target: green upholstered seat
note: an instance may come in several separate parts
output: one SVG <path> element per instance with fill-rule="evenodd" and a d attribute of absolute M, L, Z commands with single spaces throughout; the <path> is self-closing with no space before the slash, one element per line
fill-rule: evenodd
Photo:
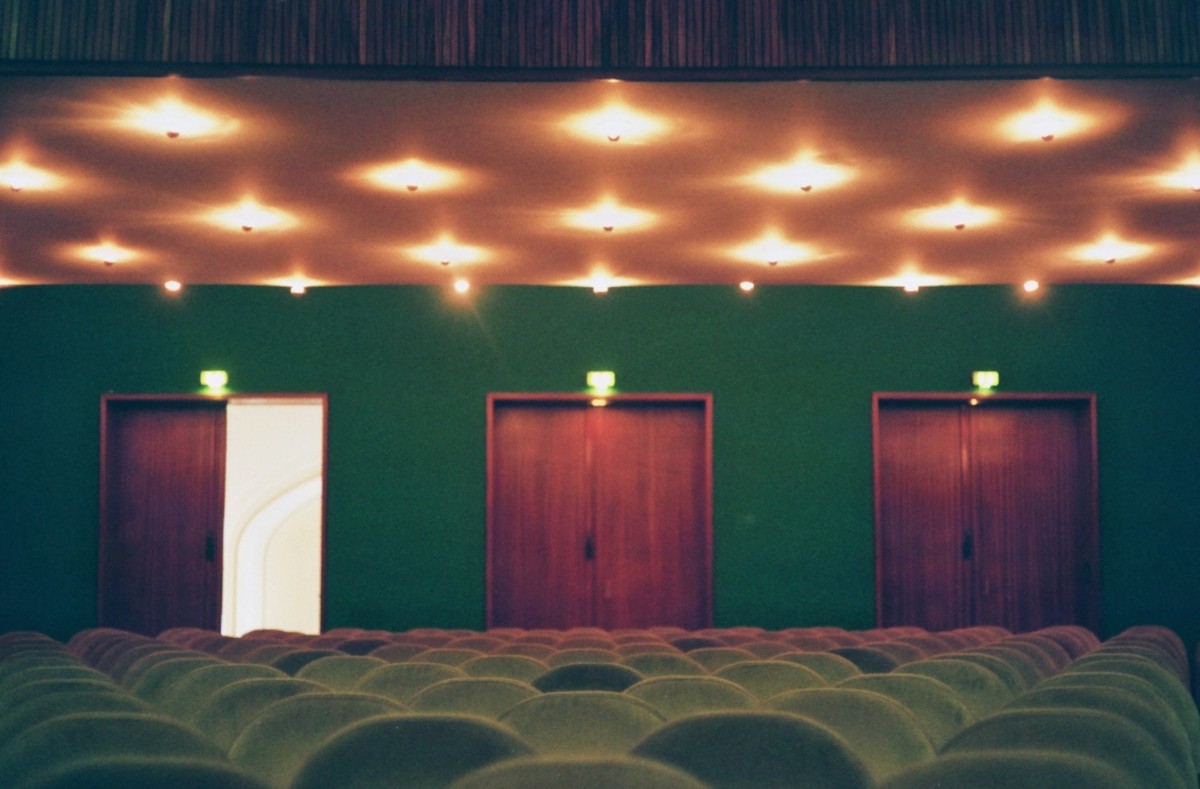
<path fill-rule="evenodd" d="M 555 646 L 546 644 L 517 641 L 503 647 L 498 648 L 491 654 L 498 655 L 511 655 L 528 657 L 542 661 L 557 650 Z"/>
<path fill-rule="evenodd" d="M 723 710 L 742 710 L 755 708 L 758 702 L 755 696 L 735 682 L 711 676 L 662 676 L 648 678 L 635 684 L 624 691 L 626 695 L 634 696 L 651 705 L 669 720 L 704 712 Z"/>
<path fill-rule="evenodd" d="M 30 668 L 10 674 L 0 686 L 0 705 L 7 705 L 10 699 L 21 697 L 26 693 L 23 689 L 30 685 L 46 688 L 46 683 L 81 683 L 96 684 L 114 688 L 118 687 L 104 674 L 83 666 L 65 666 L 58 666 Z"/>
<path fill-rule="evenodd" d="M 1147 787 L 1158 789 L 1195 789 L 1194 779 L 1190 784 L 1181 779 L 1166 753 L 1143 729 L 1113 713 L 1081 708 L 1038 708 L 1034 709 L 1008 709 L 977 721 L 965 729 L 943 747 L 942 754 L 978 751 L 1013 749 L 1056 750 L 1093 758 L 1137 778 Z"/>
<path fill-rule="evenodd" d="M 182 720 L 188 720 L 193 713 L 209 701 L 214 693 L 225 686 L 242 680 L 260 678 L 285 678 L 285 674 L 271 667 L 254 664 L 219 663 L 211 665 L 201 666 L 187 673 L 168 688 L 154 703 L 160 711 Z"/>
<path fill-rule="evenodd" d="M 376 789 L 380 787 L 404 787 L 408 789 L 433 789 L 445 786 L 472 771 L 500 761 L 532 754 L 534 750 L 511 730 L 474 716 L 441 714 L 403 714 L 372 718 L 350 726 L 329 737 L 316 748 L 299 771 L 291 785 L 295 789 Z"/>
<path fill-rule="evenodd" d="M 727 666 L 715 672 L 714 676 L 731 681 L 743 687 L 761 701 L 786 691 L 806 688 L 827 687 L 829 683 L 817 672 L 795 663 L 784 661 L 747 661 Z"/>
<path fill-rule="evenodd" d="M 77 688 L 56 690 L 41 693 L 39 688 L 20 701 L 6 701 L 0 708 L 0 744 L 7 742 L 21 732 L 45 720 L 71 713 L 92 712 L 151 712 L 149 706 L 132 695 L 120 690 L 109 688 L 81 690 Z"/>
<path fill-rule="evenodd" d="M 830 684 L 835 684 L 849 677 L 861 675 L 862 671 L 853 663 L 841 656 L 825 652 L 787 652 L 777 655 L 774 659 L 798 664 L 814 671 L 820 675 Z"/>
<path fill-rule="evenodd" d="M 901 665 L 902 661 L 888 652 L 873 645 L 853 645 L 834 648 L 830 653 L 841 656 L 855 665 L 864 673 L 884 673 L 893 670 Z"/>
<path fill-rule="evenodd" d="M 442 664 L 456 667 L 472 659 L 487 654 L 479 650 L 443 647 L 439 647 L 426 650 L 411 658 L 411 661 Z"/>
<path fill-rule="evenodd" d="M 452 789 L 704 789 L 708 786 L 682 770 L 648 759 L 611 754 L 607 755 L 574 755 L 526 757 L 505 760 L 471 772 L 451 785 Z"/>
<path fill-rule="evenodd" d="M 515 654 L 489 654 L 468 661 L 459 667 L 467 676 L 506 678 L 529 682 L 547 671 L 549 667 L 544 663 L 534 658 Z"/>
<path fill-rule="evenodd" d="M 882 781 L 906 768 L 934 759 L 935 750 L 919 721 L 907 708 L 887 696 L 870 691 L 837 687 L 790 691 L 773 697 L 763 704 L 765 708 L 799 715 L 825 726 L 841 737 L 861 760 L 876 781 Z"/>
<path fill-rule="evenodd" d="M 646 677 L 661 676 L 673 676 L 706 675 L 710 672 L 699 663 L 682 654 L 662 653 L 641 653 L 622 656 L 620 662 Z"/>
<path fill-rule="evenodd" d="M 473 714 L 492 719 L 498 718 L 509 709 L 525 699 L 538 695 L 539 691 L 527 682 L 504 678 L 463 677 L 447 679 L 424 688 L 410 700 L 409 707 L 416 712 L 435 712 Z"/>
<path fill-rule="evenodd" d="M 353 723 L 374 717 L 402 712 L 401 706 L 386 698 L 358 693 L 315 693 L 292 696 L 265 708 L 245 726 L 229 750 L 230 760 L 264 782 L 279 787 L 289 787 L 296 774 L 307 759 L 328 737 Z"/>
<path fill-rule="evenodd" d="M 346 654 L 334 649 L 316 648 L 305 648 L 301 649 L 290 649 L 275 656 L 266 663 L 270 666 L 290 676 L 294 676 L 302 669 L 311 663 L 326 657 L 342 656 Z M 262 654 L 261 650 L 254 654 Z"/>
<path fill-rule="evenodd" d="M 565 691 L 543 694 L 529 698 L 512 707 L 499 718 L 499 722 L 515 731 L 541 753 L 577 753 L 626 752 L 644 736 L 664 723 L 665 717 L 650 705 L 632 696 L 605 691 Z"/>
<path fill-rule="evenodd" d="M 795 715 L 772 711 L 724 711 L 694 715 L 669 722 L 648 735 L 632 749 L 631 755 L 652 759 L 680 768 L 716 789 L 777 789 L 800 787 L 825 787 L 841 789 L 869 789 L 875 785 L 867 768 L 842 739 L 826 727 Z"/>
<path fill-rule="evenodd" d="M 367 654 L 367 655 L 392 663 L 408 661 L 417 655 L 428 650 L 427 646 L 414 644 L 396 643 L 391 643 L 378 647 Z"/>
<path fill-rule="evenodd" d="M 686 652 L 687 656 L 705 667 L 711 674 L 726 666 L 745 661 L 754 661 L 759 659 L 752 653 L 736 647 L 721 646 L 693 649 Z"/>
<path fill-rule="evenodd" d="M 208 664 L 217 664 L 220 660 L 200 652 L 179 649 L 167 651 L 156 651 L 140 655 L 135 662 L 124 668 L 119 677 L 114 674 L 114 679 L 132 692 L 142 680 L 143 676 L 155 670 L 160 663 L 182 660 L 204 661 Z"/>
<path fill-rule="evenodd" d="M 320 658 L 305 665 L 295 673 L 294 677 L 320 683 L 334 690 L 349 691 L 365 675 L 376 668 L 388 664 L 384 659 L 363 655 L 334 655 Z"/>
<path fill-rule="evenodd" d="M 51 770 L 37 779 L 23 785 L 20 789 L 267 789 L 267 785 L 224 761 L 181 757 L 137 757 L 127 756 L 95 758 L 79 761 Z"/>
<path fill-rule="evenodd" d="M 1023 653 L 1013 651 L 1005 653 L 989 652 L 984 650 L 995 649 L 994 645 L 958 651 L 943 657 L 975 663 L 992 672 L 1005 684 L 1014 697 L 1036 685 L 1041 679 L 1031 668 Z"/>
<path fill-rule="evenodd" d="M 560 649 L 542 660 L 552 668 L 565 665 L 579 663 L 615 663 L 620 661 L 621 656 L 611 649 L 599 648 L 580 648 Z"/>
<path fill-rule="evenodd" d="M 884 674 L 866 674 L 848 678 L 839 683 L 838 687 L 870 691 L 883 694 L 903 705 L 917 718 L 935 750 L 975 720 L 970 710 L 954 690 L 944 683 L 933 678 L 914 674 L 888 673 Z"/>
<path fill-rule="evenodd" d="M 450 665 L 412 661 L 400 663 L 389 663 L 374 669 L 361 677 L 352 689 L 358 692 L 381 695 L 406 705 L 421 690 L 437 682 L 452 678 L 467 676 L 460 670 Z"/>
<path fill-rule="evenodd" d="M 469 649 L 478 651 L 488 654 L 511 643 L 509 640 L 486 634 L 476 634 L 457 638 L 447 643 L 445 647 L 452 648 Z"/>
<path fill-rule="evenodd" d="M 620 692 L 642 680 L 644 676 L 632 668 L 616 663 L 599 663 L 582 662 L 566 664 L 551 668 L 531 681 L 532 685 L 543 692 L 590 690 Z"/>
<path fill-rule="evenodd" d="M 1043 787 L 1058 789 L 1150 789 L 1141 780 L 1099 760 L 1073 753 L 1049 750 L 1021 749 L 957 753 L 941 756 L 933 761 L 907 770 L 881 785 L 880 789 L 1032 789 Z"/>
<path fill-rule="evenodd" d="M 1008 703 L 1016 694 L 992 671 L 979 664 L 946 656 L 924 660 L 899 668 L 897 673 L 914 674 L 931 677 L 951 687 L 967 706 L 974 718 L 980 719 Z"/>
<path fill-rule="evenodd" d="M 185 657 L 172 660 L 165 660 L 157 663 L 140 674 L 136 682 L 128 686 L 129 692 L 155 705 L 168 695 L 172 687 L 193 672 L 201 668 L 226 664 L 216 659 L 209 657 Z"/>
<path fill-rule="evenodd" d="M 211 738 L 224 752 L 228 752 L 243 729 L 266 708 L 284 699 L 297 695 L 330 692 L 327 688 L 318 684 L 293 678 L 244 679 L 225 686 L 214 692 L 209 700 L 188 715 L 188 722 Z"/>
<path fill-rule="evenodd" d="M 215 744 L 190 727 L 163 715 L 138 712 L 84 712 L 65 714 L 47 719 L 19 733 L 0 747 L 0 787 L 15 787 L 53 768 L 96 757 L 126 755 L 191 757 L 219 760 L 224 756 Z"/>

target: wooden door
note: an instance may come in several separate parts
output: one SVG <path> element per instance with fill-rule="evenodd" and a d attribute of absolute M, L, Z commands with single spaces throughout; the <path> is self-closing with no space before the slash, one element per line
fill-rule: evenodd
<path fill-rule="evenodd" d="M 711 623 L 711 495 L 710 402 L 707 396 L 611 397 L 600 408 L 579 397 L 492 396 L 489 401 L 488 625 L 559 628 L 588 625 L 612 628 L 669 624 L 698 629 Z"/>
<path fill-rule="evenodd" d="M 877 395 L 874 402 L 876 485 L 877 613 L 880 625 L 908 624 L 939 630 L 975 624 L 998 624 L 1018 633 L 1054 624 L 1079 623 L 1095 630 L 1099 625 L 1098 540 L 1094 399 L 1091 395 L 992 396 Z"/>
<path fill-rule="evenodd" d="M 224 503 L 225 403 L 200 399 L 108 398 L 102 399 L 101 512 L 98 610 L 99 625 L 152 635 L 174 626 L 219 627 L 221 582 L 221 540 Z"/>

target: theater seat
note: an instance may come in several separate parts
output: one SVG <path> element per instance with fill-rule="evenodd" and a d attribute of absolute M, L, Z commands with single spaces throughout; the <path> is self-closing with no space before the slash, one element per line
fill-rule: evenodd
<path fill-rule="evenodd" d="M 532 754 L 534 750 L 510 730 L 477 717 L 461 715 L 403 714 L 374 718 L 349 726 L 321 743 L 302 766 L 291 785 L 292 789 L 376 789 L 380 787 L 443 787 L 472 771 L 505 759 Z"/>
<path fill-rule="evenodd" d="M 652 760 L 618 755 L 599 756 L 541 756 L 510 759 L 473 771 L 451 785 L 452 789 L 706 789 L 707 785 L 682 770 Z"/>
<path fill-rule="evenodd" d="M 204 705 L 222 687 L 242 680 L 260 678 L 285 678 L 285 674 L 267 666 L 248 664 L 219 663 L 214 665 L 202 666 L 191 671 L 177 681 L 162 694 L 156 703 L 158 709 L 178 719 L 186 720 L 190 714 Z"/>
<path fill-rule="evenodd" d="M 701 664 L 712 674 L 726 666 L 741 662 L 759 660 L 754 654 L 746 650 L 734 647 L 708 647 L 689 650 L 686 656 Z"/>
<path fill-rule="evenodd" d="M 917 718 L 902 705 L 887 696 L 867 690 L 849 689 L 842 687 L 790 691 L 773 697 L 763 704 L 765 708 L 798 715 L 825 726 L 842 738 L 863 763 L 876 781 L 882 781 L 907 768 L 934 759 L 935 751 Z"/>
<path fill-rule="evenodd" d="M 836 787 L 840 789 L 872 789 L 875 785 L 867 768 L 842 739 L 824 726 L 791 714 L 771 711 L 726 711 L 694 715 L 669 722 L 648 735 L 632 749 L 631 755 L 652 759 L 680 768 L 717 789 L 768 789 L 788 787 Z"/>
<path fill-rule="evenodd" d="M 1163 749 L 1142 729 L 1113 713 L 1073 708 L 1007 709 L 978 721 L 965 729 L 943 747 L 943 754 L 1012 749 L 1054 750 L 1093 758 L 1138 779 L 1144 786 L 1156 789 L 1196 789 L 1194 780 L 1189 783 L 1180 778 Z"/>
<path fill-rule="evenodd" d="M 528 683 L 512 679 L 498 678 L 464 677 L 444 680 L 424 688 L 411 699 L 409 706 L 414 712 L 434 712 L 472 714 L 495 720 L 521 701 L 539 694 L 538 690 Z"/>
<path fill-rule="evenodd" d="M 5 701 L 0 708 L 0 743 L 6 743 L 21 732 L 43 721 L 71 713 L 96 712 L 151 712 L 149 706 L 129 694 L 114 688 L 94 690 L 67 689 L 62 692 L 48 692 L 38 688 L 28 698 L 18 701 Z"/>
<path fill-rule="evenodd" d="M 518 703 L 499 718 L 500 723 L 511 728 L 541 753 L 625 753 L 644 736 L 664 723 L 664 716 L 648 704 L 634 697 L 606 691 L 566 691 L 539 695 Z"/>
<path fill-rule="evenodd" d="M 550 669 L 531 681 L 532 685 L 544 693 L 587 690 L 621 692 L 645 678 L 632 668 L 616 663 L 569 663 Z"/>
<path fill-rule="evenodd" d="M 369 672 L 383 665 L 387 665 L 387 661 L 379 658 L 362 655 L 333 655 L 320 658 L 305 665 L 294 674 L 297 678 L 304 679 L 322 684 L 334 690 L 345 691 L 351 690 L 358 681 Z"/>
<path fill-rule="evenodd" d="M 188 715 L 188 722 L 207 735 L 225 752 L 229 750 L 240 733 L 262 710 L 284 699 L 303 694 L 331 692 L 326 687 L 307 681 L 290 678 L 280 679 L 249 679 L 232 683 L 215 692 L 207 702 Z"/>
<path fill-rule="evenodd" d="M 383 696 L 406 705 L 421 690 L 437 682 L 452 678 L 466 676 L 460 669 L 445 664 L 418 662 L 408 662 L 383 665 L 362 676 L 354 686 L 353 691 Z"/>
<path fill-rule="evenodd" d="M 317 693 L 292 696 L 267 707 L 246 725 L 229 750 L 229 759 L 257 778 L 274 786 L 288 787 L 303 764 L 325 739 L 351 724 L 368 718 L 402 712 L 404 708 L 386 698 L 364 694 L 334 693 Z"/>
<path fill-rule="evenodd" d="M 622 657 L 620 662 L 646 677 L 659 676 L 672 676 L 705 675 L 709 673 L 701 664 L 681 654 L 659 653 L 642 653 Z"/>
<path fill-rule="evenodd" d="M 740 710 L 756 708 L 758 701 L 751 693 L 736 683 L 712 676 L 663 676 L 647 678 L 628 688 L 623 693 L 645 701 L 670 720 L 703 712 L 723 710 Z"/>
<path fill-rule="evenodd" d="M 931 677 L 944 683 L 953 689 L 967 706 L 974 718 L 980 719 L 1008 703 L 1016 694 L 993 672 L 979 664 L 946 656 L 931 659 L 910 664 L 898 669 L 898 673 L 913 674 Z"/>
<path fill-rule="evenodd" d="M 85 760 L 55 768 L 38 779 L 22 785 L 21 789 L 266 789 L 268 785 L 225 762 L 190 758 L 137 757 L 105 757 Z"/>
<path fill-rule="evenodd" d="M 529 682 L 549 670 L 548 666 L 539 660 L 521 655 L 489 654 L 466 662 L 459 667 L 467 676 L 506 678 Z"/>
<path fill-rule="evenodd" d="M 715 672 L 714 676 L 731 681 L 743 687 L 761 701 L 786 691 L 806 688 L 827 687 L 828 683 L 816 672 L 798 664 L 785 661 L 747 661 L 728 666 Z"/>
<path fill-rule="evenodd" d="M 818 673 L 830 684 L 835 684 L 849 677 L 862 675 L 862 671 L 852 662 L 835 654 L 819 652 L 789 652 L 778 655 L 773 659 L 795 663 Z"/>
<path fill-rule="evenodd" d="M 913 674 L 890 673 L 886 674 L 867 674 L 849 678 L 840 682 L 839 687 L 870 691 L 883 694 L 903 705 L 918 719 L 934 748 L 938 749 L 961 730 L 974 721 L 973 715 L 957 693 L 946 684 L 930 677 Z"/>
<path fill-rule="evenodd" d="M 879 789 L 1026 789 L 1045 787 L 1056 789 L 1149 789 L 1142 781 L 1101 761 L 1076 754 L 1049 750 L 1008 750 L 949 754 L 901 773 L 881 785 Z"/>

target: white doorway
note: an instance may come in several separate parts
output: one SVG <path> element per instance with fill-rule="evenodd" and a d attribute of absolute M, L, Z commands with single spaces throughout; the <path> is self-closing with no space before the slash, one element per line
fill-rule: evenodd
<path fill-rule="evenodd" d="M 323 549 L 325 402 L 323 397 L 232 397 L 227 401 L 226 424 L 225 512 L 222 545 L 222 584 L 221 633 L 237 637 L 252 630 L 267 628 L 315 634 L 320 632 Z"/>

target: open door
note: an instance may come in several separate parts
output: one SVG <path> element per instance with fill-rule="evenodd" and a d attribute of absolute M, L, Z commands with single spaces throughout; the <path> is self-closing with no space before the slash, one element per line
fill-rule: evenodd
<path fill-rule="evenodd" d="M 571 395 L 491 395 L 488 402 L 488 626 L 564 628 L 587 625 L 609 628 L 673 625 L 695 629 L 711 624 L 711 398 L 707 395 L 610 396 L 601 400 Z"/>

